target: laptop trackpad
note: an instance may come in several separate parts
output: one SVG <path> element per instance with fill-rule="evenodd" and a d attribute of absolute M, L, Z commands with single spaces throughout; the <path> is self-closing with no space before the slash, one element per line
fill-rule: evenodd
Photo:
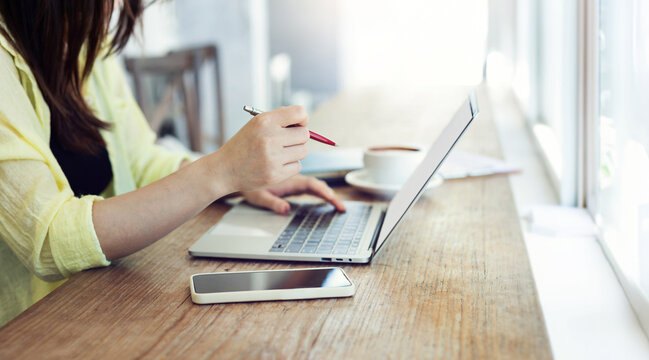
<path fill-rule="evenodd" d="M 289 223 L 291 216 L 277 214 L 271 211 L 259 209 L 245 204 L 240 204 L 229 211 L 210 232 L 210 235 L 223 236 L 265 237 L 271 237 L 276 238 Z"/>

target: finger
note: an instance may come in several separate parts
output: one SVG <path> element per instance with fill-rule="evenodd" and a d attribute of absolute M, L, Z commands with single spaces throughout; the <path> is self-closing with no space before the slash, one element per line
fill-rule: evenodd
<path fill-rule="evenodd" d="M 305 175 L 297 174 L 278 184 L 267 189 L 269 191 L 273 194 L 280 197 L 292 195 L 305 193 L 307 191 L 307 187 L 305 179 L 307 178 Z"/>
<path fill-rule="evenodd" d="M 273 111 L 280 118 L 279 122 L 282 127 L 296 126 L 296 125 L 305 127 L 308 123 L 308 115 L 305 109 L 301 106 L 289 106 L 287 107 L 283 107 Z"/>
<path fill-rule="evenodd" d="M 286 146 L 299 145 L 304 144 L 308 141 L 310 136 L 309 131 L 305 127 L 301 126 L 296 126 L 298 127 L 293 127 L 282 129 L 282 145 Z"/>
<path fill-rule="evenodd" d="M 308 154 L 308 148 L 304 145 L 295 145 L 291 146 L 285 147 L 284 148 L 281 155 L 284 164 L 292 163 L 304 159 Z"/>
<path fill-rule="evenodd" d="M 254 205 L 267 208 L 272 210 L 277 213 L 282 214 L 287 214 L 290 210 L 290 206 L 288 202 L 272 194 L 266 190 L 260 190 L 248 195 L 246 198 L 248 201 Z"/>
<path fill-rule="evenodd" d="M 302 167 L 299 161 L 294 161 L 296 162 L 292 162 L 284 164 L 282 170 L 282 175 L 284 179 L 287 179 L 293 176 L 298 174 L 301 170 Z"/>
<path fill-rule="evenodd" d="M 320 197 L 332 204 L 337 210 L 342 212 L 347 211 L 342 201 L 336 197 L 335 193 L 324 181 L 318 180 L 314 178 L 311 178 L 307 180 L 308 182 L 308 187 L 307 191 L 312 194 Z"/>

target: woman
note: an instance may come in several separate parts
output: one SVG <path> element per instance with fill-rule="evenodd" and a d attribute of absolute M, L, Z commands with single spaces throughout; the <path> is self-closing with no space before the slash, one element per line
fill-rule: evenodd
<path fill-rule="evenodd" d="M 156 241 L 221 197 L 239 191 L 252 203 L 282 213 L 289 212 L 289 204 L 279 196 L 305 192 L 320 196 L 344 212 L 344 207 L 325 183 L 298 175 L 301 159 L 307 155 L 307 115 L 301 107 L 282 108 L 255 117 L 219 150 L 191 163 L 187 155 L 169 152 L 154 144 L 155 137 L 130 93 L 122 72 L 112 55 L 126 44 L 143 9 L 142 0 L 19 0 L 0 0 L 0 287 L 0 326 L 57 286 L 58 282 L 83 269 L 109 265 L 109 261 L 132 253 Z M 114 6 L 120 6 L 116 28 L 108 34 Z"/>

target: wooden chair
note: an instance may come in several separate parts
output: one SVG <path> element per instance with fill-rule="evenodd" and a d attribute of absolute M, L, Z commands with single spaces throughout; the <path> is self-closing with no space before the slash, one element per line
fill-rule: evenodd
<path fill-rule="evenodd" d="M 140 58 L 126 57 L 125 62 L 127 69 L 133 77 L 136 98 L 144 113 L 152 129 L 158 134 L 170 110 L 175 98 L 181 98 L 183 111 L 186 124 L 190 148 L 192 151 L 201 152 L 203 148 L 203 135 L 201 129 L 200 105 L 203 100 L 200 93 L 201 75 L 201 68 L 204 63 L 210 61 L 214 63 L 215 96 L 213 100 L 216 107 L 217 138 L 213 140 L 217 146 L 222 146 L 225 141 L 225 120 L 223 114 L 221 83 L 219 60 L 217 47 L 212 45 L 172 51 L 162 57 L 144 57 Z M 145 85 L 144 77 L 152 75 L 166 79 L 166 87 L 159 101 L 154 103 L 154 87 Z"/>

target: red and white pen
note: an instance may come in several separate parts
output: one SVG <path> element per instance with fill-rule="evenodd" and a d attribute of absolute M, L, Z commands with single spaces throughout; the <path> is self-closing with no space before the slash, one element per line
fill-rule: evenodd
<path fill-rule="evenodd" d="M 323 136 L 311 131 L 309 131 L 310 137 L 312 139 L 319 142 L 329 145 L 333 146 L 337 146 L 336 143 L 329 139 Z M 254 116 L 261 114 L 263 111 L 257 109 L 251 106 L 245 106 L 244 105 L 243 110 L 249 113 Z"/>

